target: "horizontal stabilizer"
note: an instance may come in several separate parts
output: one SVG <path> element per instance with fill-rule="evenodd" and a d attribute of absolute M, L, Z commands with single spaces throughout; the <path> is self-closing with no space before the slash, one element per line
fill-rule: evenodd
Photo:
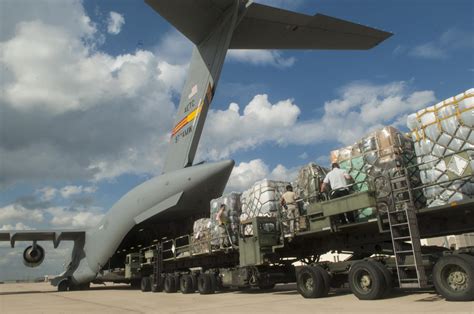
<path fill-rule="evenodd" d="M 339 19 L 320 14 L 311 16 L 263 5 L 252 3 L 248 8 L 246 14 L 235 30 L 229 49 L 346 49 L 365 50 L 375 46 L 392 35 L 391 33 Z"/>
<path fill-rule="evenodd" d="M 196 45 L 200 43 L 211 33 L 222 17 L 222 15 L 236 0 L 220 0 L 218 1 L 208 0 L 146 0 L 144 1 Z"/>
<path fill-rule="evenodd" d="M 24 231 L 13 230 L 9 231 L 0 231 L 0 241 L 9 241 L 12 247 L 14 247 L 16 241 L 52 241 L 55 248 L 58 246 L 61 241 L 74 241 L 85 237 L 85 231 L 73 230 L 65 230 L 55 231 L 47 230 L 43 231 L 39 230 L 26 230 Z"/>

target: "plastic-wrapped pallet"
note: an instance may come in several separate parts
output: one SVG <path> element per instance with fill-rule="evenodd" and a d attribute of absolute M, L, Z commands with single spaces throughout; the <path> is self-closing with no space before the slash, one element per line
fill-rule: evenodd
<path fill-rule="evenodd" d="M 415 150 L 420 167 L 421 179 L 424 184 L 436 184 L 424 189 L 425 196 L 429 207 L 444 205 L 451 202 L 464 200 L 474 197 L 474 182 L 472 176 L 474 168 L 474 88 L 445 100 L 408 116 L 407 124 L 412 132 L 412 137 L 415 143 Z"/>
<path fill-rule="evenodd" d="M 280 181 L 274 181 L 265 179 L 257 182 L 249 189 L 243 192 L 241 196 L 242 212 L 240 219 L 242 221 L 255 217 L 276 217 L 278 212 L 281 208 L 280 202 L 281 196 L 286 190 L 286 186 L 291 183 Z M 251 229 L 244 230 L 245 235 L 251 235 Z"/>
<path fill-rule="evenodd" d="M 403 165 L 407 170 L 409 174 L 411 188 L 415 188 L 421 185 L 420 172 L 416 165 L 417 161 L 413 141 L 408 137 L 395 128 L 389 126 L 374 132 L 361 140 L 361 151 L 364 157 L 364 160 L 367 166 L 367 173 L 369 177 L 376 178 L 381 175 L 397 175 L 397 165 Z M 425 206 L 426 200 L 421 190 L 415 189 L 412 194 L 414 202 L 415 208 L 421 208 Z M 382 192 L 379 194 L 389 194 L 390 188 L 388 182 L 382 181 L 383 182 L 374 181 L 377 186 L 377 191 Z"/>
<path fill-rule="evenodd" d="M 317 201 L 317 196 L 319 195 L 320 187 L 324 178 L 329 171 L 328 169 L 319 166 L 314 163 L 310 163 L 300 169 L 296 181 L 293 185 L 296 189 L 298 196 L 303 199 L 305 203 L 311 203 Z"/>
<path fill-rule="evenodd" d="M 390 188 L 386 180 L 374 180 L 380 176 L 385 176 L 392 175 L 396 171 L 397 165 L 404 165 L 409 167 L 411 185 L 415 187 L 420 185 L 420 181 L 418 169 L 414 166 L 416 162 L 416 158 L 413 146 L 413 141 L 395 128 L 388 126 L 373 132 L 363 138 L 354 144 L 335 151 L 331 151 L 331 162 L 336 162 L 351 175 L 355 182 L 353 186 L 353 191 L 368 191 L 370 182 L 374 183 L 379 196 L 388 195 Z M 367 208 L 359 211 L 357 215 L 359 220 L 365 220 L 373 216 L 375 212 L 373 208 Z M 423 207 L 425 201 L 422 192 L 414 192 L 415 207 L 419 208 Z"/>
<path fill-rule="evenodd" d="M 242 212 L 240 199 L 242 193 L 232 192 L 215 199 L 211 200 L 210 205 L 211 232 L 213 240 L 213 245 L 218 245 L 219 231 L 216 216 L 221 204 L 226 204 L 226 214 L 230 221 L 229 228 L 229 232 L 231 236 L 234 244 L 237 240 L 238 231 L 240 220 L 240 216 Z"/>
<path fill-rule="evenodd" d="M 211 236 L 211 220 L 208 218 L 202 218 L 195 221 L 193 225 L 193 236 L 191 239 L 193 247 L 192 252 L 196 254 L 209 252 L 209 247 L 208 243 Z"/>

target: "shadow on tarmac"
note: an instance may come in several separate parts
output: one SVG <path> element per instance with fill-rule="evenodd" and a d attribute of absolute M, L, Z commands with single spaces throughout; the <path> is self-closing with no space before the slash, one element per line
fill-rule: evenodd
<path fill-rule="evenodd" d="M 291 295 L 299 295 L 299 293 L 296 289 L 296 284 L 288 284 L 284 285 L 278 285 L 273 289 L 264 290 L 260 289 L 251 289 L 251 288 L 242 290 L 234 289 L 228 289 L 217 292 L 220 293 L 256 294 Z M 418 294 L 425 294 L 427 293 L 432 294 L 428 297 L 424 297 L 414 301 L 417 302 L 434 302 L 444 300 L 444 298 L 436 294 L 434 290 L 419 289 L 403 290 L 396 288 L 394 288 L 390 294 L 383 299 L 393 299 L 403 297 L 409 294 L 415 295 Z M 80 291 L 103 291 L 108 290 L 121 291 L 134 290 L 141 293 L 140 289 L 133 288 L 128 285 L 106 285 L 108 286 L 95 285 L 86 290 L 77 290 Z M 31 290 L 29 291 L 20 291 L 0 292 L 0 296 L 17 295 L 39 294 L 43 293 L 47 294 L 52 293 L 59 293 L 55 290 L 45 291 Z M 326 298 L 336 297 L 351 294 L 351 290 L 347 288 L 338 288 L 336 289 L 332 289 Z M 61 293 L 74 293 L 74 291 L 69 291 Z"/>

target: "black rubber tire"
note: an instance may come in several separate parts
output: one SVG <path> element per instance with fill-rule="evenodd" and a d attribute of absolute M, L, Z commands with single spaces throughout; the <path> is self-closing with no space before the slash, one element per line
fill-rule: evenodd
<path fill-rule="evenodd" d="M 161 292 L 163 291 L 164 279 L 164 278 L 160 276 L 158 280 L 160 281 L 157 283 L 154 282 L 154 277 L 152 276 L 150 276 L 151 280 L 151 291 L 156 293 L 157 292 Z"/>
<path fill-rule="evenodd" d="M 315 270 L 319 272 L 323 280 L 324 288 L 322 293 L 320 297 L 326 297 L 328 294 L 330 289 L 331 283 L 331 278 L 326 270 L 322 267 L 318 265 L 314 265 L 316 266 L 312 266 Z"/>
<path fill-rule="evenodd" d="M 297 283 L 297 289 L 300 294 L 305 298 L 317 298 L 322 297 L 325 290 L 325 283 L 323 278 L 319 270 L 314 267 L 310 266 L 305 266 L 298 272 Z"/>
<path fill-rule="evenodd" d="M 474 257 L 469 255 L 461 254 L 457 255 L 452 255 L 444 256 L 438 260 L 433 269 L 433 282 L 437 292 L 443 296 L 447 301 L 474 301 Z M 462 281 L 457 283 L 450 283 L 451 280 Z"/>
<path fill-rule="evenodd" d="M 141 283 L 140 287 L 142 292 L 147 292 L 151 291 L 151 281 L 150 277 L 146 276 L 141 278 Z"/>
<path fill-rule="evenodd" d="M 192 279 L 193 283 L 193 287 L 194 291 L 197 291 L 198 289 L 198 275 L 197 275 L 194 273 L 193 273 L 189 275 Z"/>
<path fill-rule="evenodd" d="M 177 290 L 177 292 L 180 288 L 180 277 L 182 277 L 178 274 L 174 274 L 173 277 L 175 281 L 175 286 Z"/>
<path fill-rule="evenodd" d="M 275 285 L 274 283 L 270 284 L 260 284 L 258 285 L 259 289 L 264 290 L 270 290 L 274 289 Z"/>
<path fill-rule="evenodd" d="M 373 263 L 373 265 L 377 267 L 382 273 L 384 277 L 385 283 L 385 290 L 382 295 L 381 298 L 382 298 L 386 297 L 390 295 L 393 289 L 394 284 L 393 281 L 393 277 L 391 272 L 388 268 L 378 261 L 373 260 L 369 260 L 369 262 Z"/>
<path fill-rule="evenodd" d="M 348 281 L 349 279 L 349 285 L 352 292 L 358 299 L 363 300 L 375 300 L 381 298 L 386 290 L 386 285 L 384 276 L 381 270 L 376 266 L 372 263 L 368 261 L 360 261 L 353 264 L 349 272 Z M 363 279 L 365 283 L 361 282 Z"/>
<path fill-rule="evenodd" d="M 141 279 L 133 279 L 132 281 L 131 279 L 130 285 L 132 289 L 140 289 L 141 287 Z"/>
<path fill-rule="evenodd" d="M 212 294 L 215 292 L 211 275 L 204 273 L 202 274 L 200 274 L 198 278 L 198 290 L 200 294 Z"/>
<path fill-rule="evenodd" d="M 211 282 L 211 286 L 213 291 L 216 292 L 216 291 L 220 291 L 219 285 L 218 281 L 219 281 L 216 274 L 209 274 Z"/>
<path fill-rule="evenodd" d="M 65 279 L 61 281 L 60 281 L 57 287 L 58 292 L 63 292 L 68 291 L 70 286 L 69 281 L 70 280 Z"/>
<path fill-rule="evenodd" d="M 193 279 L 191 275 L 185 274 L 186 275 L 182 275 L 180 279 L 180 289 L 181 293 L 186 294 L 194 293 L 195 292 Z"/>
<path fill-rule="evenodd" d="M 88 283 L 82 283 L 84 284 L 71 285 L 70 283 L 69 287 L 69 291 L 77 291 L 86 290 L 90 289 L 90 282 Z"/>
<path fill-rule="evenodd" d="M 176 279 L 175 275 L 166 275 L 166 277 L 164 279 L 164 291 L 167 293 L 175 293 L 177 292 Z"/>

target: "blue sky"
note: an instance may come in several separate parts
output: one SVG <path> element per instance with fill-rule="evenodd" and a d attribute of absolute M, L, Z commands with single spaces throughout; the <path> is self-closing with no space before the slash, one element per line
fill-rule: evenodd
<path fill-rule="evenodd" d="M 0 229 L 81 228 L 95 224 L 113 203 L 134 186 L 159 173 L 192 48 L 189 42 L 142 1 L 15 1 L 9 0 L 0 2 L 2 17 L 0 32 L 0 57 L 2 94 L 0 100 Z M 474 5 L 471 1 L 409 0 L 275 1 L 261 2 L 308 14 L 321 13 L 389 31 L 395 35 L 374 49 L 366 51 L 233 51 L 229 53 L 208 118 L 196 161 L 231 158 L 237 161 L 228 190 L 243 190 L 258 179 L 267 178 L 291 180 L 300 165 L 313 161 L 326 166 L 330 151 L 351 143 L 371 130 L 384 125 L 393 125 L 405 131 L 405 115 L 474 87 Z M 0 267 L 21 259 L 6 248 L 0 247 Z M 53 267 L 62 263 L 67 247 L 49 257 Z M 44 268 L 39 271 L 50 272 L 53 268 Z"/>

